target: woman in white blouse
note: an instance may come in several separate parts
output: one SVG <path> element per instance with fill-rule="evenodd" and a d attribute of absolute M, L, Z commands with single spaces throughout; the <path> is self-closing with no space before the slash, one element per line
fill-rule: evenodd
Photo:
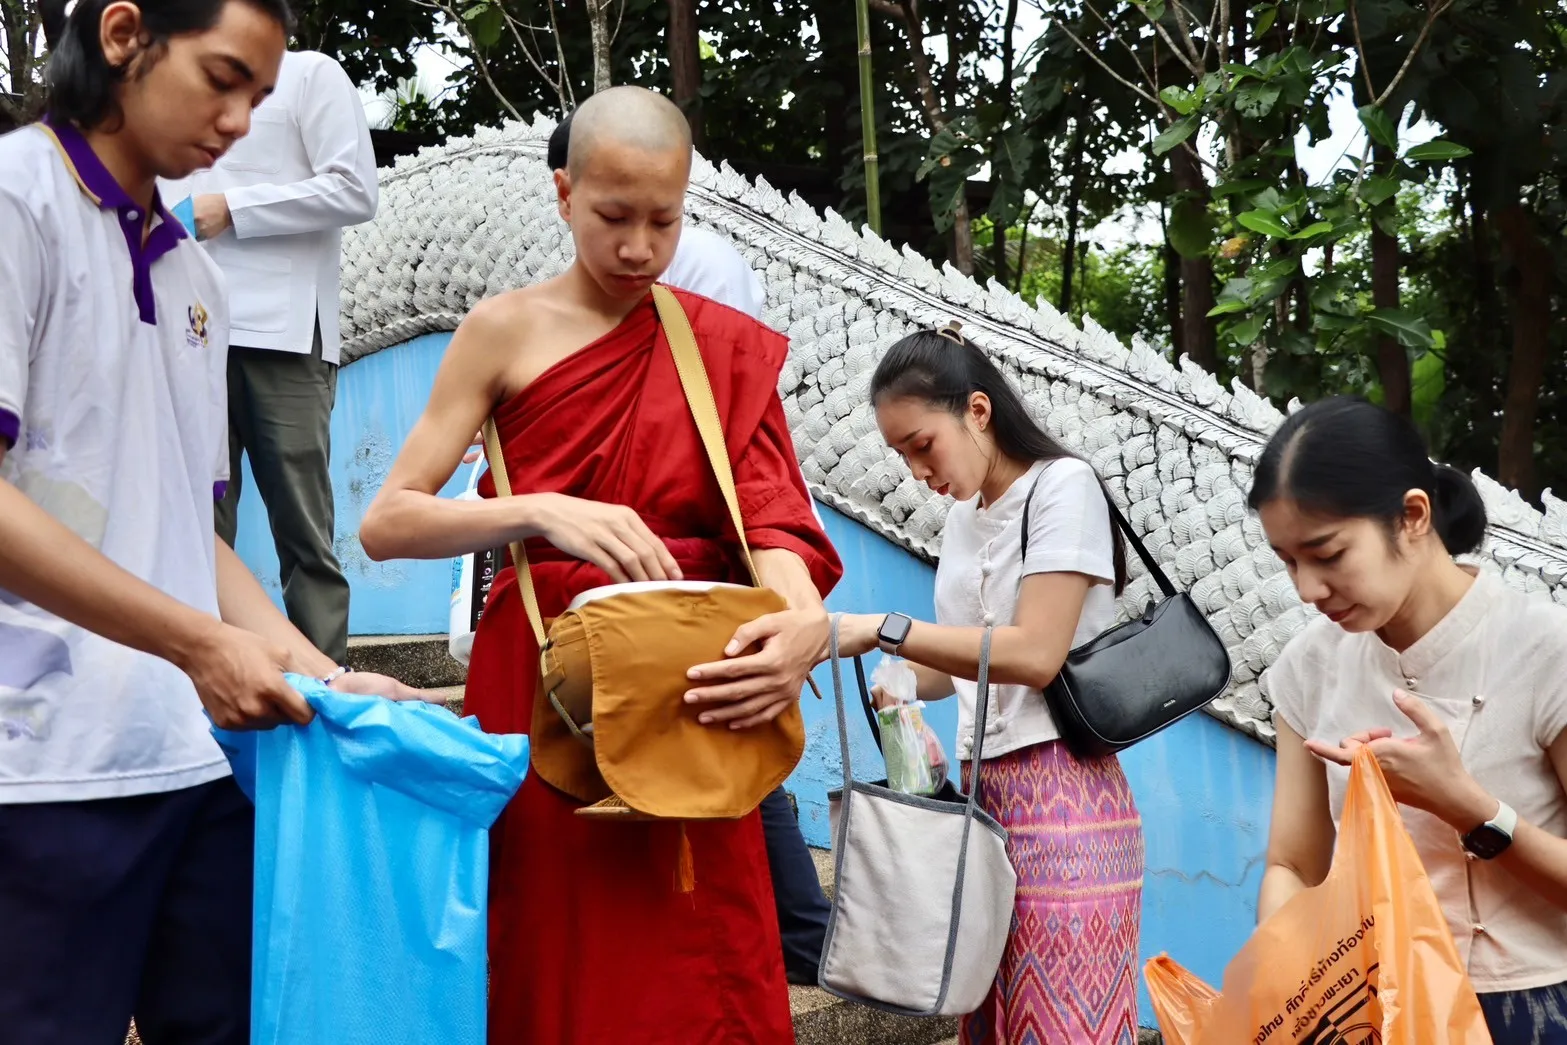
<path fill-rule="evenodd" d="M 1124 550 L 1111 522 L 1106 491 L 1089 465 L 1071 455 L 1033 422 L 1023 401 L 982 351 L 963 338 L 955 325 L 906 337 L 887 352 L 871 382 L 880 431 L 921 482 L 957 500 L 946 521 L 936 583 L 937 624 L 896 614 L 846 615 L 839 627 L 845 656 L 877 648 L 908 658 L 918 677 L 920 699 L 935 700 L 957 693 L 960 703 L 959 755 L 970 778 L 979 652 L 984 628 L 994 627 L 989 679 L 993 689 L 984 744 L 980 804 L 1009 830 L 1009 854 L 1018 874 L 1018 901 L 1008 946 L 992 992 L 982 1007 L 962 1022 L 965 1044 L 1032 1041 L 1088 1045 L 1135 1041 L 1140 902 L 1144 857 L 1141 823 L 1126 779 L 1115 757 L 1080 762 L 1066 750 L 1040 691 L 1057 675 L 1068 651 L 1110 627 L 1125 574 Z"/>
<path fill-rule="evenodd" d="M 1258 901 L 1262 920 L 1328 872 L 1354 749 L 1369 744 L 1381 765 L 1452 929 L 1497 1045 L 1567 1045 L 1567 608 L 1522 594 L 1453 560 L 1481 545 L 1486 523 L 1483 502 L 1464 474 L 1430 462 L 1420 437 L 1409 421 L 1363 401 L 1336 397 L 1295 412 L 1273 436 L 1258 463 L 1249 500 L 1303 599 L 1323 614 L 1290 643 L 1263 681 L 1276 709 L 1277 777 L 1267 864 Z"/>

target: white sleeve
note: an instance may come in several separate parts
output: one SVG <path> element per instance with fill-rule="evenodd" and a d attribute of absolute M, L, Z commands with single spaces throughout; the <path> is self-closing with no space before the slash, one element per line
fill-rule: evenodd
<path fill-rule="evenodd" d="M 702 228 L 685 227 L 682 233 L 670 265 L 663 278 L 666 284 L 709 298 L 759 319 L 764 301 L 763 288 L 759 277 L 727 238 Z"/>
<path fill-rule="evenodd" d="M 1041 573 L 1064 572 L 1081 573 L 1105 583 L 1114 583 L 1114 560 L 1111 516 L 1105 494 L 1091 466 L 1075 458 L 1063 458 L 1051 463 L 1040 473 L 1028 511 L 1028 544 L 1023 566 L 1023 577 Z"/>
<path fill-rule="evenodd" d="M 45 300 L 46 249 L 36 219 L 20 200 L 6 192 L 0 192 L 0 241 L 7 245 L 0 252 L 0 445 L 8 447 L 15 444 L 20 437 L 29 380 L 31 349 L 44 314 Z"/>
<path fill-rule="evenodd" d="M 221 500 L 231 479 L 227 379 L 227 359 L 230 337 L 230 320 L 227 308 L 228 296 L 225 276 L 213 266 L 223 291 L 220 305 L 209 318 L 208 366 L 209 398 L 216 431 L 213 438 L 215 458 L 213 470 L 213 496 L 215 501 Z"/>
<path fill-rule="evenodd" d="M 1300 661 L 1305 658 L 1308 643 L 1313 641 L 1314 633 L 1309 624 L 1307 629 L 1295 635 L 1286 645 L 1273 664 L 1262 673 L 1259 679 L 1260 689 L 1272 705 L 1275 724 L 1281 721 L 1303 739 L 1311 739 L 1317 722 L 1307 707 L 1307 693 L 1301 684 Z"/>
<path fill-rule="evenodd" d="M 232 188 L 224 193 L 230 210 L 235 234 L 239 239 L 298 234 L 356 225 L 374 218 L 378 207 L 378 178 L 370 131 L 359 94 L 339 64 L 328 59 L 312 66 L 304 75 L 300 90 L 302 101 L 297 120 L 314 175 L 302 181 L 278 185 L 265 184 Z"/>
<path fill-rule="evenodd" d="M 740 295 L 744 302 L 740 308 L 754 319 L 761 320 L 766 298 L 764 284 L 759 274 L 736 252 L 736 256 L 743 271 L 740 273 L 741 287 Z"/>

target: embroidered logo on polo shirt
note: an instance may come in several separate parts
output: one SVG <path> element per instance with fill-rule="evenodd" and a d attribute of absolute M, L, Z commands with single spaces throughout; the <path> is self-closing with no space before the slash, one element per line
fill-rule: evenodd
<path fill-rule="evenodd" d="M 199 301 L 187 310 L 188 314 L 189 328 L 187 332 L 187 342 L 192 347 L 208 347 L 208 327 L 209 315 Z"/>

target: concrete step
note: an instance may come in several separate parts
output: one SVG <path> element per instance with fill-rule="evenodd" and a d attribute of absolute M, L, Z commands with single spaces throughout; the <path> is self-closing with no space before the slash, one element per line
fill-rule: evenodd
<path fill-rule="evenodd" d="M 949 1018 L 918 1019 L 891 1015 L 868 1007 L 849 1003 L 815 987 L 790 986 L 790 1000 L 797 1045 L 931 1045 L 952 1038 L 956 1030 L 956 1020 Z"/>
<path fill-rule="evenodd" d="M 387 636 L 354 636 L 349 639 L 348 666 L 356 670 L 371 671 L 389 675 L 411 686 L 439 689 L 462 685 L 466 678 L 466 668 L 451 657 L 448 651 L 448 637 L 444 635 L 391 635 Z"/>

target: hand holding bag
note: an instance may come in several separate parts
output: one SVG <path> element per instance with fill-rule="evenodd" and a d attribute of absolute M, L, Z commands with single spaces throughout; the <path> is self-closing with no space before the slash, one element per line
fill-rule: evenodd
<path fill-rule="evenodd" d="M 1375 756 L 1363 746 L 1353 763 L 1332 865 L 1324 882 L 1297 894 L 1262 924 L 1225 970 L 1221 995 L 1165 955 L 1146 962 L 1145 977 L 1164 1040 L 1171 1045 L 1230 1045 L 1254 1041 L 1278 1045 L 1488 1045 L 1491 1040 L 1477 997 L 1459 958 L 1449 926 Z"/>
<path fill-rule="evenodd" d="M 1117 625 L 1069 652 L 1057 676 L 1043 692 L 1054 721 L 1068 749 L 1080 760 L 1111 755 L 1164 729 L 1219 697 L 1231 682 L 1231 664 L 1226 647 L 1187 593 L 1179 593 L 1115 504 L 1106 496 L 1107 505 L 1115 523 L 1143 562 L 1165 597 L 1160 602 L 1150 602 L 1141 616 Z M 1021 541 L 1022 557 L 1026 566 L 1031 508 L 1038 481 L 1037 477 L 1023 508 Z"/>
<path fill-rule="evenodd" d="M 761 585 L 748 547 L 719 415 L 692 329 L 678 300 L 665 286 L 654 286 L 653 295 L 686 398 L 725 501 L 753 587 L 711 582 L 648 582 L 612 585 L 584 593 L 547 626 L 540 612 L 525 548 L 517 541 L 510 548 L 526 612 L 540 651 L 540 681 L 530 726 L 533 771 L 555 788 L 589 805 L 577 813 L 590 816 L 678 819 L 734 819 L 747 815 L 790 774 L 804 750 L 804 724 L 797 703 L 769 722 L 743 731 L 704 725 L 696 719 L 701 709 L 684 701 L 691 666 L 724 660 L 724 649 L 740 625 L 788 607 L 781 595 Z M 499 497 L 512 493 L 493 419 L 484 426 L 485 447 Z"/>
<path fill-rule="evenodd" d="M 912 1016 L 956 1015 L 974 1011 L 982 1004 L 994 981 L 1011 928 L 1017 879 L 1007 853 L 1007 831 L 976 804 L 982 778 L 991 630 L 985 629 L 979 663 L 976 738 L 971 794 L 964 796 L 949 784 L 932 797 L 893 792 L 882 783 L 857 782 L 853 778 L 838 640 L 839 617 L 833 617 L 829 646 L 844 779 L 843 790 L 830 793 L 835 863 L 835 889 L 819 973 L 819 985 L 836 996 L 889 1012 Z M 861 700 L 868 700 L 861 673 Z"/>

